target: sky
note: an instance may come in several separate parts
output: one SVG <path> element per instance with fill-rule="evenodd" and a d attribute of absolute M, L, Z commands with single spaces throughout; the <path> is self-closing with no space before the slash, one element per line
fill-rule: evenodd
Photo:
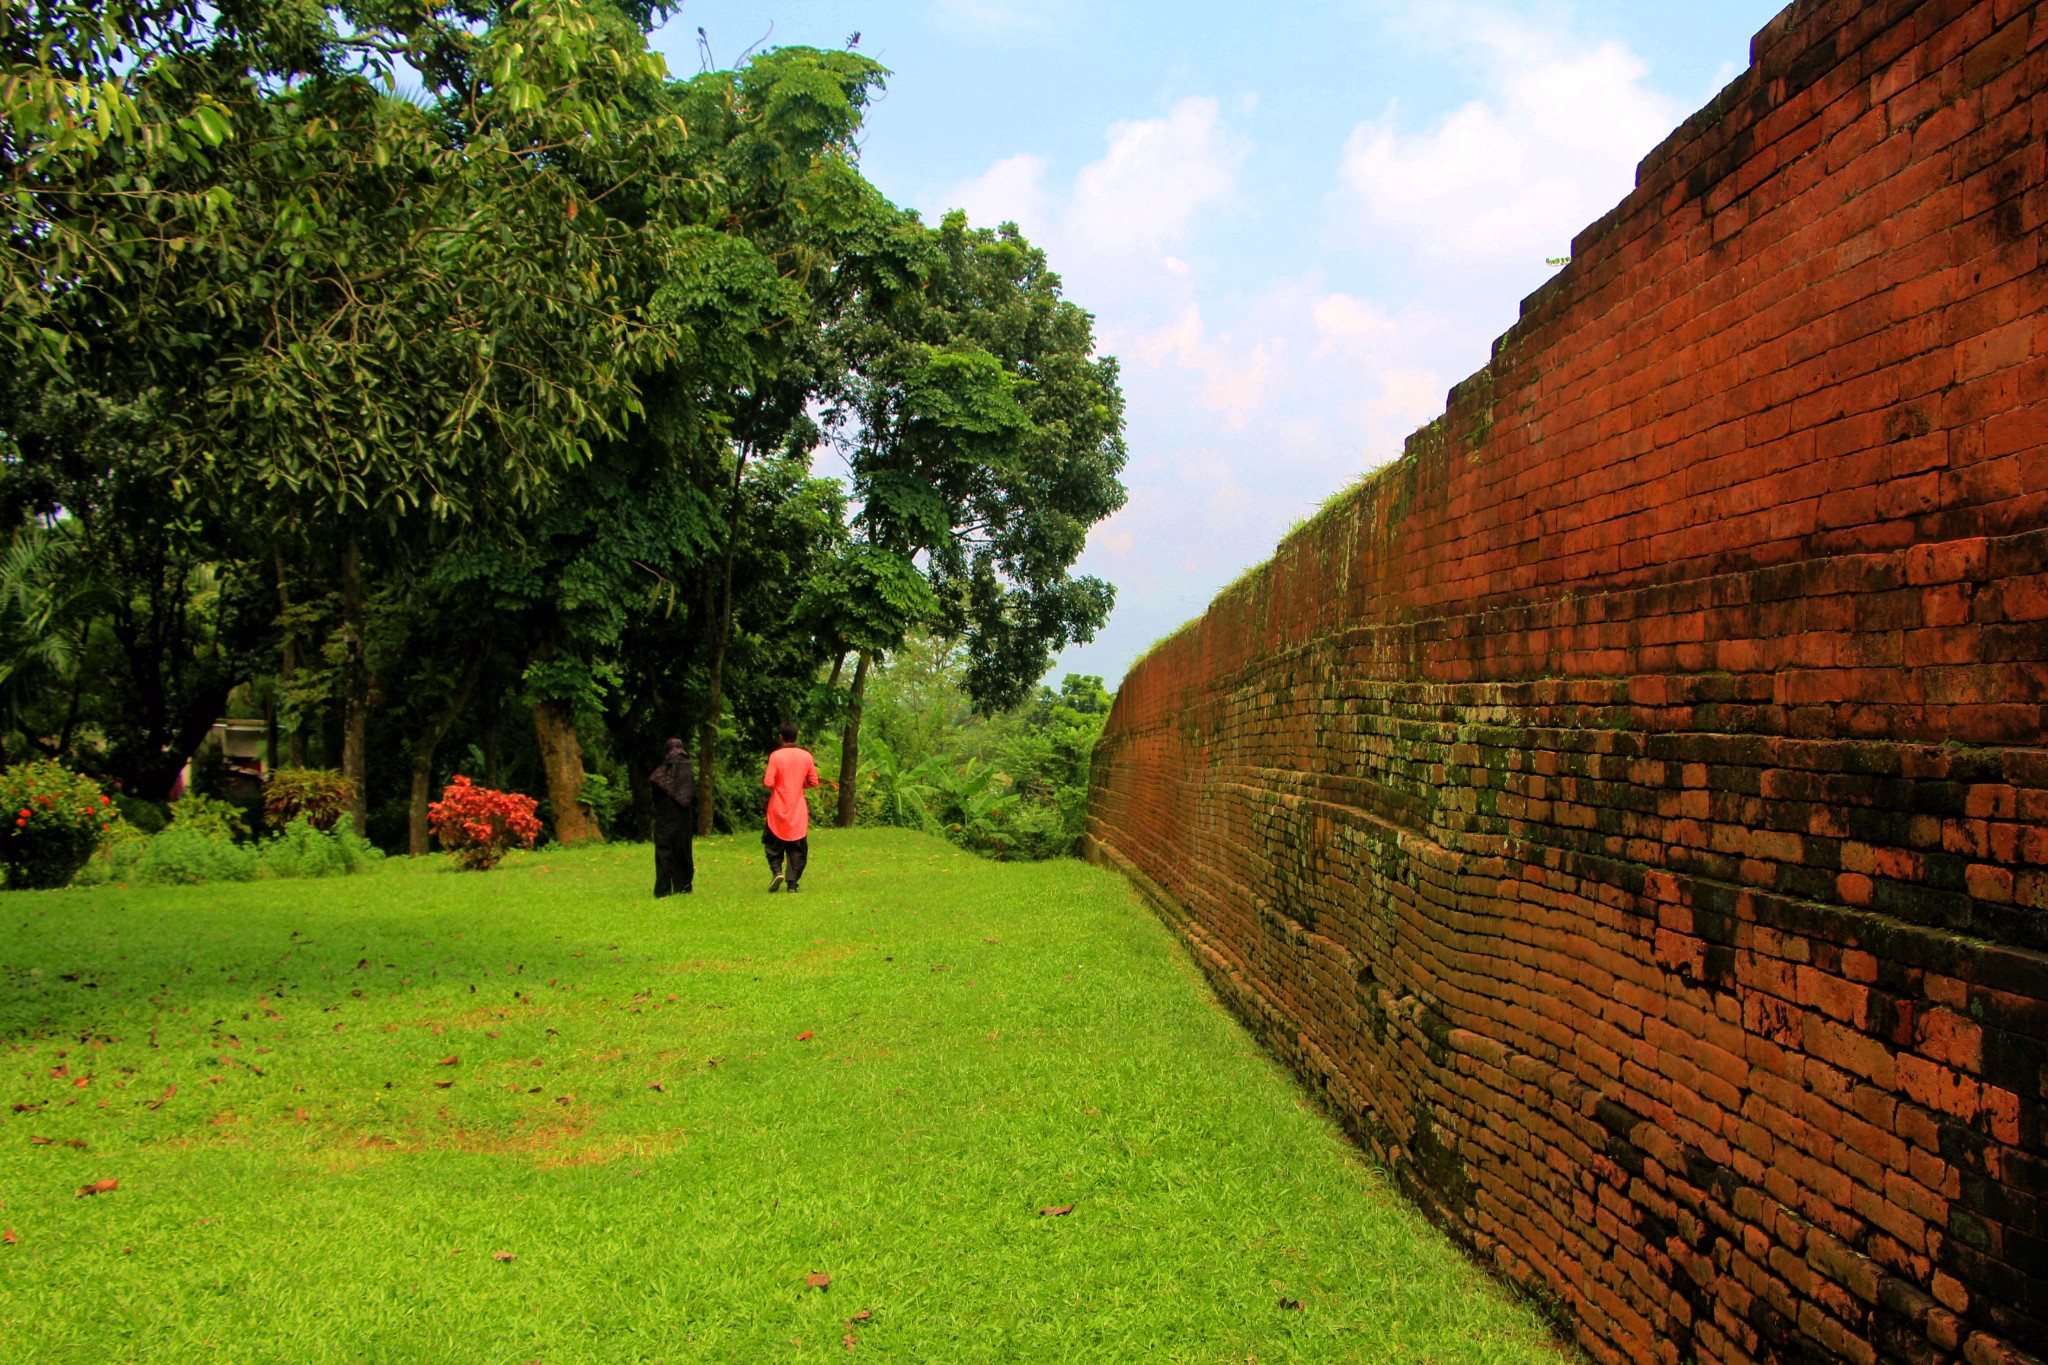
<path fill-rule="evenodd" d="M 1070 298 L 1095 315 L 1098 350 L 1118 357 L 1127 404 L 1128 506 L 1095 528 L 1077 569 L 1117 585 L 1117 608 L 1094 642 L 1067 649 L 1053 670 L 1102 674 L 1113 688 L 1136 657 L 1188 619 L 1331 495 L 1399 454 L 1404 436 L 1443 411 L 1447 389 L 1477 369 L 1577 233 L 1627 194 L 1639 159 L 1747 65 L 1749 38 L 1778 11 L 1776 0 L 1344 0 L 1254 6 L 1162 0 L 691 0 L 655 38 L 676 75 L 731 63 L 752 46 L 857 46 L 893 71 L 862 138 L 862 168 L 885 194 L 932 217 L 962 207 L 978 226 L 1013 220 L 1048 254 Z"/>

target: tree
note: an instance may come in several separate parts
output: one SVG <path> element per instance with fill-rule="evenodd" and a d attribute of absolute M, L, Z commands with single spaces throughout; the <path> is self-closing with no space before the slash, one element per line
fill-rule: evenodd
<path fill-rule="evenodd" d="M 1122 401 L 1114 358 L 1094 356 L 1090 316 L 1061 296 L 1060 280 L 1014 226 L 976 230 L 956 211 L 936 228 L 893 237 L 883 246 L 891 266 L 875 270 L 839 332 L 847 369 L 829 417 L 842 436 L 863 538 L 871 547 L 920 565 L 936 605 L 936 627 L 967 644 L 969 695 L 984 715 L 1022 700 L 1065 644 L 1091 639 L 1114 603 L 1109 584 L 1070 574 L 1091 527 L 1123 505 Z M 840 823 L 851 824 L 858 762 L 859 703 L 854 701 L 843 736 Z"/>

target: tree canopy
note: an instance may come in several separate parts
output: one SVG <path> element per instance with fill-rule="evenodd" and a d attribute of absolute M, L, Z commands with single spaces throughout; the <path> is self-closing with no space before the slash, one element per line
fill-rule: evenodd
<path fill-rule="evenodd" d="M 705 819 L 748 819 L 754 795 L 716 776 L 719 753 L 749 752 L 785 717 L 818 727 L 856 717 L 867 667 L 919 631 L 960 642 L 974 704 L 995 711 L 1027 697 L 1059 648 L 1102 624 L 1112 590 L 1070 572 L 1091 526 L 1121 504 L 1122 412 L 1114 359 L 1095 355 L 1090 320 L 1016 228 L 976 229 L 955 213 L 934 226 L 889 202 L 860 172 L 857 137 L 887 72 L 859 52 L 785 48 L 678 80 L 646 42 L 654 7 L 592 0 L 445 3 L 25 0 L 0 14 L 0 506 L 12 547 L 0 566 L 0 742 L 9 758 L 55 755 L 145 801 L 163 800 L 224 715 L 262 721 L 273 762 L 338 766 L 357 783 L 357 812 L 386 845 L 425 848 L 425 794 L 451 771 L 539 790 L 553 835 L 574 841 L 633 826 L 663 737 L 698 732 Z M 813 452 L 829 440 L 847 457 L 846 484 L 814 475 Z"/>

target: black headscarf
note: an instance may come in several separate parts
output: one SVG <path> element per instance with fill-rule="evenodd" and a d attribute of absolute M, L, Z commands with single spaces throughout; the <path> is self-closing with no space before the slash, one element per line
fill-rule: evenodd
<path fill-rule="evenodd" d="M 656 789 L 680 805 L 687 806 L 694 804 L 695 787 L 694 770 L 683 741 L 677 738 L 667 740 L 665 759 L 652 773 L 651 780 Z"/>

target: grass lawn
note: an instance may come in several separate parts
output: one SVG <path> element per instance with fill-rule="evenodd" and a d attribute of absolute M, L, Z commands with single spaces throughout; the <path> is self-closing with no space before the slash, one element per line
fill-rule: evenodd
<path fill-rule="evenodd" d="M 769 897 L 756 841 L 700 841 L 697 896 L 654 902 L 645 846 L 523 855 L 482 876 L 400 859 L 352 880 L 0 894 L 0 1229 L 0 1359 L 11 1361 L 546 1362 L 889 1360 L 909 1361 L 1510 1362 L 1562 1359 L 1543 1327 L 1401 1203 L 1213 999 L 1173 939 L 1111 874 L 1073 862 L 999 866 L 903 831 L 818 834 L 803 894 Z"/>

